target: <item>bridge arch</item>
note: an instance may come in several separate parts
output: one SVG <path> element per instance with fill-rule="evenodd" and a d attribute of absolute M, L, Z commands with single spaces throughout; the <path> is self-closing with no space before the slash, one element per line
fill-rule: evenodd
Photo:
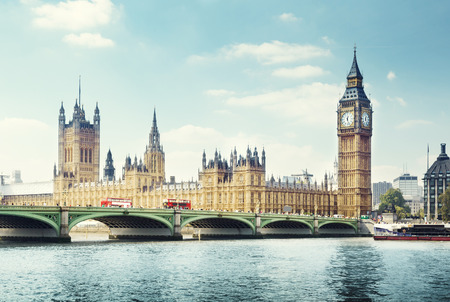
<path fill-rule="evenodd" d="M 69 231 L 80 222 L 85 221 L 90 219 L 98 221 L 103 223 L 111 229 L 112 221 L 108 222 L 108 218 L 114 218 L 112 219 L 120 218 L 124 218 L 125 220 L 129 220 L 129 222 L 133 222 L 133 218 L 142 218 L 149 221 L 155 221 L 160 224 L 166 227 L 169 231 L 172 237 L 174 233 L 174 228 L 171 222 L 159 216 L 146 213 L 134 213 L 130 212 L 126 214 L 122 212 L 118 213 L 103 213 L 95 212 L 79 216 L 71 220 L 71 214 L 69 214 Z"/>
<path fill-rule="evenodd" d="M 181 229 L 188 225 L 192 225 L 194 228 L 201 229 L 200 225 L 209 225 L 211 234 L 220 236 L 223 235 L 229 235 L 231 236 L 236 235 L 240 236 L 241 235 L 247 236 L 256 234 L 256 228 L 254 224 L 246 218 L 237 216 L 223 216 L 219 214 L 213 214 L 211 215 L 202 215 L 189 217 L 185 217 L 182 221 L 180 225 Z M 250 229 L 251 234 L 244 233 L 235 234 L 227 233 L 229 234 L 224 234 L 223 230 L 228 227 L 231 229 Z M 218 231 L 222 229 L 222 233 L 218 232 L 214 233 L 214 230 Z M 224 228 L 224 224 L 231 223 Z"/>
<path fill-rule="evenodd" d="M 60 216 L 59 218 L 60 213 L 56 214 L 45 213 L 41 213 L 21 212 L 17 211 L 13 212 L 7 211 L 2 211 L 0 214 L 0 221 L 5 224 L 11 223 L 11 226 L 22 224 L 29 224 L 31 225 L 33 221 L 41 223 L 46 226 L 54 232 L 54 236 L 49 235 L 45 237 L 58 237 L 60 234 L 60 224 L 59 226 Z M 30 232 L 19 232 L 13 232 L 11 238 L 16 236 L 21 237 L 36 237 L 32 236 L 31 227 Z M 22 218 L 22 220 L 9 220 L 8 217 L 15 217 Z M 34 230 L 38 230 L 38 225 L 35 225 Z M 14 229 L 28 229 L 26 228 L 16 228 Z M 46 229 L 45 227 L 40 229 Z"/>
<path fill-rule="evenodd" d="M 339 230 L 339 233 L 342 234 L 343 230 L 348 230 L 348 233 L 355 234 L 359 231 L 358 230 L 357 223 L 353 223 L 348 221 L 323 221 L 325 222 L 320 222 L 318 228 L 319 234 L 332 234 L 336 232 L 331 230 Z"/>
<path fill-rule="evenodd" d="M 309 221 L 293 219 L 279 218 L 281 219 L 270 219 L 266 220 L 266 219 L 261 221 L 261 228 L 264 228 L 271 224 L 284 222 L 287 223 L 295 223 L 303 225 L 307 227 L 312 232 L 314 232 L 314 226 L 310 223 L 307 222 Z"/>

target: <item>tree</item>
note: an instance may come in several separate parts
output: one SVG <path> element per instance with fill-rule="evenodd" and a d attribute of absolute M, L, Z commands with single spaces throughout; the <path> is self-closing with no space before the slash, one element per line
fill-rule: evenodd
<path fill-rule="evenodd" d="M 400 190 L 401 189 L 396 189 L 390 188 L 386 193 L 380 196 L 381 204 L 380 202 L 379 210 L 382 212 L 397 213 L 398 218 L 404 218 L 407 216 L 409 216 L 411 211 L 409 206 L 404 203 L 406 203 Z"/>
<path fill-rule="evenodd" d="M 444 222 L 448 222 L 450 219 L 450 186 L 444 193 L 439 196 L 439 200 L 442 205 L 440 211 L 439 209 L 441 216 L 442 214 L 442 219 Z"/>
<path fill-rule="evenodd" d="M 423 220 L 425 215 L 424 214 L 424 209 L 419 209 L 419 211 L 414 215 L 416 216 Z"/>

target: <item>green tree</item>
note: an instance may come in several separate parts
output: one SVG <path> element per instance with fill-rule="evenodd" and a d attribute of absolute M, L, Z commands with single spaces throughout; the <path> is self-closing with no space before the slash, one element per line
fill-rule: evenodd
<path fill-rule="evenodd" d="M 410 216 L 410 211 L 411 211 L 409 206 L 407 205 L 403 206 L 405 207 L 395 206 L 395 207 L 398 219 L 403 219 Z"/>
<path fill-rule="evenodd" d="M 448 222 L 450 219 L 450 186 L 444 193 L 439 196 L 439 200 L 442 205 L 440 211 L 439 209 L 441 216 L 442 214 L 442 219 L 444 222 Z"/>
<path fill-rule="evenodd" d="M 391 188 L 384 194 L 380 196 L 381 204 L 380 202 L 379 210 L 382 212 L 397 213 L 398 218 L 404 218 L 410 215 L 411 210 L 409 206 L 404 203 L 406 203 L 400 190 L 401 189 L 395 189 Z"/>
<path fill-rule="evenodd" d="M 424 214 L 424 209 L 419 209 L 419 211 L 414 215 L 416 216 L 420 217 L 419 218 L 423 220 L 425 215 Z"/>

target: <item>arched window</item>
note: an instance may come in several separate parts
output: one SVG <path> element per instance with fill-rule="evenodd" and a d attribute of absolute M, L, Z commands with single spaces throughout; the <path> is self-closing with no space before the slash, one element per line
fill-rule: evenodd
<path fill-rule="evenodd" d="M 87 164 L 88 160 L 88 149 L 85 149 L 85 161 Z"/>
<path fill-rule="evenodd" d="M 83 162 L 83 148 L 80 148 L 80 162 Z"/>
<path fill-rule="evenodd" d="M 92 163 L 92 149 L 89 149 L 89 163 Z"/>

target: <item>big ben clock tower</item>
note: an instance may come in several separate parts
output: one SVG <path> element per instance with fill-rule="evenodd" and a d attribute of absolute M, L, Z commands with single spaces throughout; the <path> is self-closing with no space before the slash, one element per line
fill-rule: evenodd
<path fill-rule="evenodd" d="M 358 67 L 355 47 L 354 54 L 353 63 L 347 78 L 347 85 L 346 90 L 338 105 L 337 114 L 337 124 L 339 156 L 338 185 L 338 213 L 350 217 L 357 217 L 368 214 L 371 209 L 371 149 L 372 123 L 372 109 L 371 104 L 364 91 L 363 82 L 363 77 Z"/>

